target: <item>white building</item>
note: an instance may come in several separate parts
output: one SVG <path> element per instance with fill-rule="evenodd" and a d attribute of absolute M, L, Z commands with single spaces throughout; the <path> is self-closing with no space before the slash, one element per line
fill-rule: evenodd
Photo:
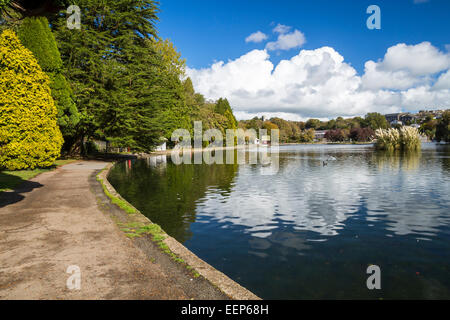
<path fill-rule="evenodd" d="M 155 151 L 166 151 L 167 149 L 167 139 L 163 137 L 161 137 L 160 140 L 160 144 L 156 147 Z"/>

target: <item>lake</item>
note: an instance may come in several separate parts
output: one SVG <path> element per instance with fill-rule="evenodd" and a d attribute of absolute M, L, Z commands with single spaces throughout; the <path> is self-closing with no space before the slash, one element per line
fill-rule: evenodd
<path fill-rule="evenodd" d="M 423 144 L 422 152 L 407 155 L 378 152 L 368 145 L 299 145 L 279 146 L 279 171 L 273 175 L 261 175 L 261 164 L 174 165 L 168 155 L 119 163 L 112 170 L 108 179 L 120 194 L 153 221 L 202 259 L 264 299 L 423 299 L 450 298 L 450 146 L 430 144 Z M 381 290 L 369 290 L 366 285 L 367 267 L 373 263 L 381 269 Z"/>

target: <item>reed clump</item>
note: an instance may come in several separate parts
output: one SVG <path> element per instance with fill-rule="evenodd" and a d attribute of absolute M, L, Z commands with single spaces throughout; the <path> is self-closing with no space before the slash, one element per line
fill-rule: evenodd
<path fill-rule="evenodd" d="M 402 127 L 399 129 L 377 129 L 375 132 L 375 138 L 376 140 L 375 147 L 380 150 L 385 150 L 392 151 L 396 150 L 411 151 L 415 151 L 420 150 L 421 146 L 420 136 L 419 132 L 416 128 L 410 127 Z"/>

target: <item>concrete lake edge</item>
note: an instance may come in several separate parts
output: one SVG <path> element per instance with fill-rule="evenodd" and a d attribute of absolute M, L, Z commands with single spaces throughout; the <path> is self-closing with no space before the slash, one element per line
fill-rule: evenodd
<path fill-rule="evenodd" d="M 201 259 L 171 236 L 167 235 L 163 229 L 164 238 L 163 243 L 174 254 L 183 261 L 196 272 L 229 297 L 234 300 L 261 300 L 259 297 L 207 263 Z M 107 167 L 98 174 L 99 181 L 110 194 L 119 199 L 135 210 L 135 213 L 129 215 L 134 223 L 150 224 L 154 224 L 150 219 L 145 216 L 137 209 L 120 195 L 110 183 L 107 178 L 110 171 L 114 166 L 114 163 L 109 163 Z"/>

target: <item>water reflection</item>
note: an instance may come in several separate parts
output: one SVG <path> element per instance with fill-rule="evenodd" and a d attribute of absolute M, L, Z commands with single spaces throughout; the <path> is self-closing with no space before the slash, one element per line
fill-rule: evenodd
<path fill-rule="evenodd" d="M 237 170 L 237 165 L 191 165 L 179 166 L 169 163 L 167 156 L 163 155 L 142 160 L 131 160 L 115 165 L 108 178 L 120 194 L 142 212 L 146 214 L 154 222 L 164 226 L 164 230 L 181 242 L 188 240 L 192 235 L 190 224 L 196 221 L 196 211 L 197 201 L 202 198 L 209 188 L 216 188 L 221 196 L 231 191 L 231 184 Z"/>
<path fill-rule="evenodd" d="M 384 151 L 378 151 L 373 153 L 373 160 L 376 164 L 379 170 L 391 170 L 395 171 L 408 170 L 415 170 L 419 168 L 420 160 L 422 152 L 418 151 L 410 152 L 407 153 L 399 151 L 390 152 Z"/>

